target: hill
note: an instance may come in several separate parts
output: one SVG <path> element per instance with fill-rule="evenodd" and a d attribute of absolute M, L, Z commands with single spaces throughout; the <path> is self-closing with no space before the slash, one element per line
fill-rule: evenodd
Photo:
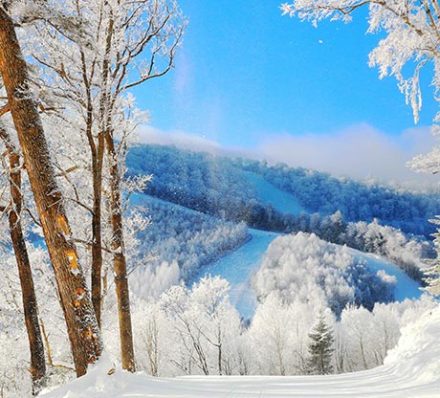
<path fill-rule="evenodd" d="M 152 174 L 154 178 L 147 190 L 147 194 L 196 210 L 219 217 L 235 221 L 244 221 L 254 228 L 283 231 L 287 229 L 294 230 L 299 222 L 306 223 L 311 221 L 307 216 L 315 213 L 322 218 L 339 211 L 345 222 L 371 221 L 377 218 L 381 224 L 399 228 L 405 233 L 423 235 L 428 239 L 434 228 L 427 220 L 440 213 L 440 198 L 436 195 L 432 195 L 401 191 L 391 187 L 363 183 L 348 179 L 339 179 L 325 173 L 299 168 L 291 168 L 285 165 L 270 166 L 266 163 L 245 159 L 216 156 L 205 153 L 182 150 L 175 147 L 154 145 L 139 145 L 130 149 L 127 161 L 129 175 Z"/>

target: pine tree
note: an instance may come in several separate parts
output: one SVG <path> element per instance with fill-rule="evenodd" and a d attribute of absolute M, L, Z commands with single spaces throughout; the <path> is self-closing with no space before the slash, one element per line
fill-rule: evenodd
<path fill-rule="evenodd" d="M 317 324 L 312 329 L 309 335 L 311 341 L 308 347 L 309 354 L 308 365 L 308 371 L 312 374 L 329 374 L 333 373 L 333 367 L 332 363 L 334 348 L 333 349 L 334 338 L 332 329 L 326 324 L 323 313 L 321 311 Z"/>

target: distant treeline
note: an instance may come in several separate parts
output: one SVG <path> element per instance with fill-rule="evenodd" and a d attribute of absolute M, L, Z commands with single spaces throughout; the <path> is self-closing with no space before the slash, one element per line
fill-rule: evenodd
<path fill-rule="evenodd" d="M 434 229 L 427 220 L 440 213 L 440 201 L 437 196 L 398 191 L 389 187 L 362 184 L 351 180 L 340 180 L 327 174 L 298 168 L 293 169 L 284 165 L 270 166 L 263 162 L 214 156 L 204 153 L 186 151 L 171 147 L 152 145 L 140 145 L 131 149 L 127 159 L 129 175 L 152 174 L 153 178 L 147 189 L 148 194 L 228 221 L 243 222 L 255 228 L 286 233 L 301 231 L 314 233 L 324 240 L 387 256 L 400 265 L 415 279 L 422 278 L 417 262 L 422 257 L 430 256 L 430 246 L 422 241 L 429 238 Z M 259 199 L 247 177 L 248 172 L 259 174 L 275 186 L 293 195 L 306 210 L 299 215 L 283 214 Z M 399 256 L 397 252 L 410 244 L 412 252 L 418 252 L 413 256 Z M 399 229 L 413 238 L 409 238 L 401 233 Z"/>
<path fill-rule="evenodd" d="M 327 216 L 339 210 L 346 221 L 371 221 L 376 218 L 381 224 L 396 227 L 407 233 L 428 237 L 435 230 L 427 220 L 440 213 L 440 198 L 436 195 L 419 194 L 408 192 L 400 192 L 395 189 L 378 185 L 369 185 L 348 179 L 339 179 L 324 173 L 298 168 L 291 168 L 285 165 L 268 166 L 265 162 L 216 156 L 204 153 L 186 151 L 171 147 L 152 145 L 140 145 L 131 149 L 128 158 L 129 174 L 153 174 L 154 178 L 148 189 L 151 195 L 197 210 L 234 221 L 246 221 L 250 226 L 274 230 L 284 230 L 284 215 L 279 215 L 269 204 L 261 203 L 243 171 L 250 171 L 260 175 L 275 186 L 293 195 L 301 204 L 307 213 L 319 213 Z"/>

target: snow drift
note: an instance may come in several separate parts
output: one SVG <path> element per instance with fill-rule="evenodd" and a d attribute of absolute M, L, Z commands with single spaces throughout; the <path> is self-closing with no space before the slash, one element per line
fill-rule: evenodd
<path fill-rule="evenodd" d="M 427 312 L 417 321 L 404 328 L 397 347 L 390 352 L 383 366 L 366 371 L 332 376 L 264 377 L 239 376 L 231 377 L 226 376 L 206 377 L 153 378 L 141 373 L 130 374 L 118 369 L 113 372 L 113 365 L 108 358 L 104 358 L 85 376 L 55 390 L 40 394 L 46 398 L 100 398 L 133 397 L 178 398 L 273 397 L 367 397 L 432 398 L 440 396 L 440 346 L 437 339 L 440 334 L 440 305 L 433 310 Z"/>

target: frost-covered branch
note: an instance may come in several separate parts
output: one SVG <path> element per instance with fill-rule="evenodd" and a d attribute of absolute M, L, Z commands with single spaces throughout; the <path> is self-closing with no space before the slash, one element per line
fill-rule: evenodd
<path fill-rule="evenodd" d="M 407 103 L 411 106 L 416 123 L 419 119 L 419 115 L 422 105 L 422 96 L 419 79 L 421 70 L 428 64 L 433 66 L 434 72 L 433 85 L 436 99 L 439 90 L 440 73 L 439 69 L 440 55 L 440 34 L 439 7 L 435 1 L 421 0 L 412 0 L 406 1 L 392 0 L 297 0 L 290 3 L 286 3 L 281 6 L 283 13 L 291 16 L 296 15 L 302 20 L 311 21 L 314 25 L 325 19 L 351 21 L 354 11 L 362 7 L 369 7 L 368 28 L 368 33 L 384 32 L 385 36 L 370 54 L 369 64 L 379 69 L 380 77 L 393 76 L 397 79 L 399 89 L 405 96 Z M 412 71 L 405 77 L 406 71 Z"/>

